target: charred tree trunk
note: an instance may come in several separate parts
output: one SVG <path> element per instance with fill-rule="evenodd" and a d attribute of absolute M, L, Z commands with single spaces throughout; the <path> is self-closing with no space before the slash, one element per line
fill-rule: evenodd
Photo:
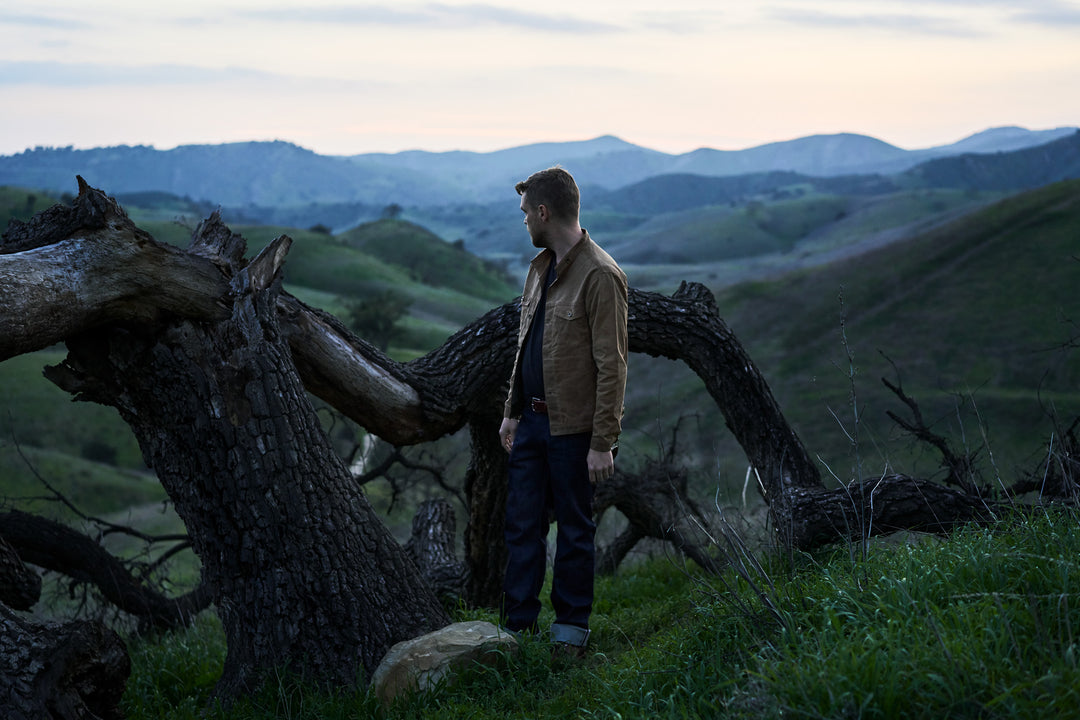
<path fill-rule="evenodd" d="M 227 299 L 228 317 L 189 320 L 166 316 L 149 324 L 133 320 L 67 339 L 70 353 L 64 364 L 48 369 L 49 378 L 80 398 L 114 406 L 134 431 L 146 460 L 156 472 L 185 523 L 222 618 L 229 650 L 217 693 L 226 699 L 259 685 L 270 672 L 288 666 L 328 686 L 349 686 L 371 673 L 389 646 L 447 624 L 445 611 L 353 482 L 345 465 L 332 448 L 305 393 L 277 321 L 278 274 L 289 240 L 281 237 L 248 265 L 242 262 L 243 243 L 212 221 L 199 230 L 189 257 L 206 257 L 226 280 L 229 292 L 209 305 Z M 93 191 L 83 187 L 78 203 L 102 208 L 107 237 L 126 232 L 121 211 Z"/>
<path fill-rule="evenodd" d="M 684 283 L 671 298 L 640 292 L 633 293 L 630 306 L 630 350 L 651 355 L 683 360 L 702 380 L 706 389 L 721 411 L 728 427 L 761 477 L 769 503 L 778 501 L 788 489 L 821 487 L 820 474 L 799 438 L 788 424 L 766 381 L 735 336 L 720 317 L 712 294 L 702 285 Z"/>
<path fill-rule="evenodd" d="M 8 720 L 37 720 L 41 718 L 120 718 L 118 707 L 130 670 L 130 661 L 125 647 L 118 636 L 98 622 L 80 621 L 64 625 L 39 623 L 19 618 L 12 610 L 28 610 L 38 601 L 41 590 L 41 577 L 27 566 L 13 544 L 0 533 L 0 716 Z M 0 520 L 0 528 L 7 529 L 7 524 Z M 33 562 L 32 553 L 25 556 L 28 561 Z"/>
<path fill-rule="evenodd" d="M 492 419 L 474 422 L 469 426 L 472 442 L 472 456 L 466 479 L 466 491 L 469 502 L 469 519 L 465 532 L 465 555 L 469 570 L 466 598 L 473 606 L 498 607 L 502 590 L 502 581 L 508 557 L 503 535 L 504 531 L 508 459 L 505 450 L 498 441 L 499 421 Z"/>
<path fill-rule="evenodd" d="M 829 490 L 798 489 L 790 491 L 785 499 L 785 506 L 789 511 L 778 520 L 789 524 L 778 529 L 780 536 L 799 540 L 797 547 L 809 549 L 840 540 L 856 540 L 907 530 L 943 534 L 969 522 L 991 523 L 1002 508 L 1001 504 L 982 497 L 951 489 L 937 483 L 901 475 L 891 475 Z"/>
<path fill-rule="evenodd" d="M 7 720 L 29 720 L 110 719 L 123 717 L 118 708 L 130 670 L 130 662 L 125 646 L 115 632 L 96 622 L 79 621 L 63 625 L 33 623 L 20 618 L 0 603 L 0 715 Z"/>

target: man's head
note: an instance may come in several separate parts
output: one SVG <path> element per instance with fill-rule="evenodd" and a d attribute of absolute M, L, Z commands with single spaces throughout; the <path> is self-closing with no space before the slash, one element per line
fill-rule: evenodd
<path fill-rule="evenodd" d="M 516 184 L 515 189 L 522 198 L 523 203 L 534 209 L 543 204 L 554 221 L 577 222 L 580 208 L 580 193 L 574 178 L 565 170 L 557 166 L 534 173 L 527 179 Z"/>
<path fill-rule="evenodd" d="M 577 228 L 580 204 L 580 197 L 577 185 L 572 176 L 559 166 L 533 173 L 527 180 L 517 183 L 515 188 L 521 197 L 521 209 L 525 216 L 524 221 L 535 247 L 552 247 L 553 239 L 559 234 L 555 228 L 565 228 L 564 233 Z"/>

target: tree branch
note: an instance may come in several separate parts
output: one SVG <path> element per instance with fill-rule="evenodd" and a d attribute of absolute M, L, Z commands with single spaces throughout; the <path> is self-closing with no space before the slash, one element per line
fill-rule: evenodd
<path fill-rule="evenodd" d="M 133 224 L 114 201 L 80 180 L 80 192 L 74 206 L 55 206 L 27 224 L 14 221 L 0 243 L 0 343 L 0 360 L 39 349 L 108 324 L 151 324 L 167 313 L 208 319 L 228 316 L 220 300 L 229 288 L 220 270 L 206 259 L 157 242 Z"/>
<path fill-rule="evenodd" d="M 66 575 L 78 581 L 90 583 L 98 588 L 106 600 L 120 609 L 139 618 L 154 627 L 168 628 L 187 624 L 200 611 L 208 607 L 211 598 L 207 588 L 202 585 L 187 594 L 174 598 L 169 598 L 147 587 L 135 578 L 122 562 L 88 537 L 62 524 L 16 510 L 0 514 L 0 537 L 14 548 L 25 562 Z"/>

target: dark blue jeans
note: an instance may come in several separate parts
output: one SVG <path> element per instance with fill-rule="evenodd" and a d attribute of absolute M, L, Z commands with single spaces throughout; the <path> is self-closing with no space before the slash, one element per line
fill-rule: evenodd
<path fill-rule="evenodd" d="M 552 639 L 581 645 L 585 643 L 593 598 L 595 555 L 595 524 L 592 517 L 593 488 L 589 480 L 586 460 L 591 438 L 590 432 L 557 437 L 551 435 L 547 416 L 526 410 L 519 423 L 509 461 L 509 482 L 505 524 L 505 535 L 509 556 L 504 582 L 503 624 L 512 631 L 535 630 L 540 607 L 539 597 L 546 570 L 546 540 L 552 511 L 558 525 L 551 598 L 556 617 L 552 630 Z"/>

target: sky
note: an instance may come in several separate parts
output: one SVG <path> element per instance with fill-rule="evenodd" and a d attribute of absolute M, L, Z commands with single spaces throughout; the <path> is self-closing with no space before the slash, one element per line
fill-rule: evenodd
<path fill-rule="evenodd" d="M 418 149 L 489 151 L 538 142 L 585 140 L 605 134 L 664 152 L 683 153 L 702 147 L 733 150 L 810 135 L 849 132 L 865 134 L 908 149 L 947 144 L 990 127 L 1016 125 L 1035 130 L 1080 125 L 1080 0 L 555 0 L 527 3 L 502 0 L 357 2 L 281 0 L 0 0 L 0 156 L 39 146 L 86 148 L 126 144 L 169 149 L 179 145 L 261 140 L 285 140 L 322 154 L 345 155 Z"/>

